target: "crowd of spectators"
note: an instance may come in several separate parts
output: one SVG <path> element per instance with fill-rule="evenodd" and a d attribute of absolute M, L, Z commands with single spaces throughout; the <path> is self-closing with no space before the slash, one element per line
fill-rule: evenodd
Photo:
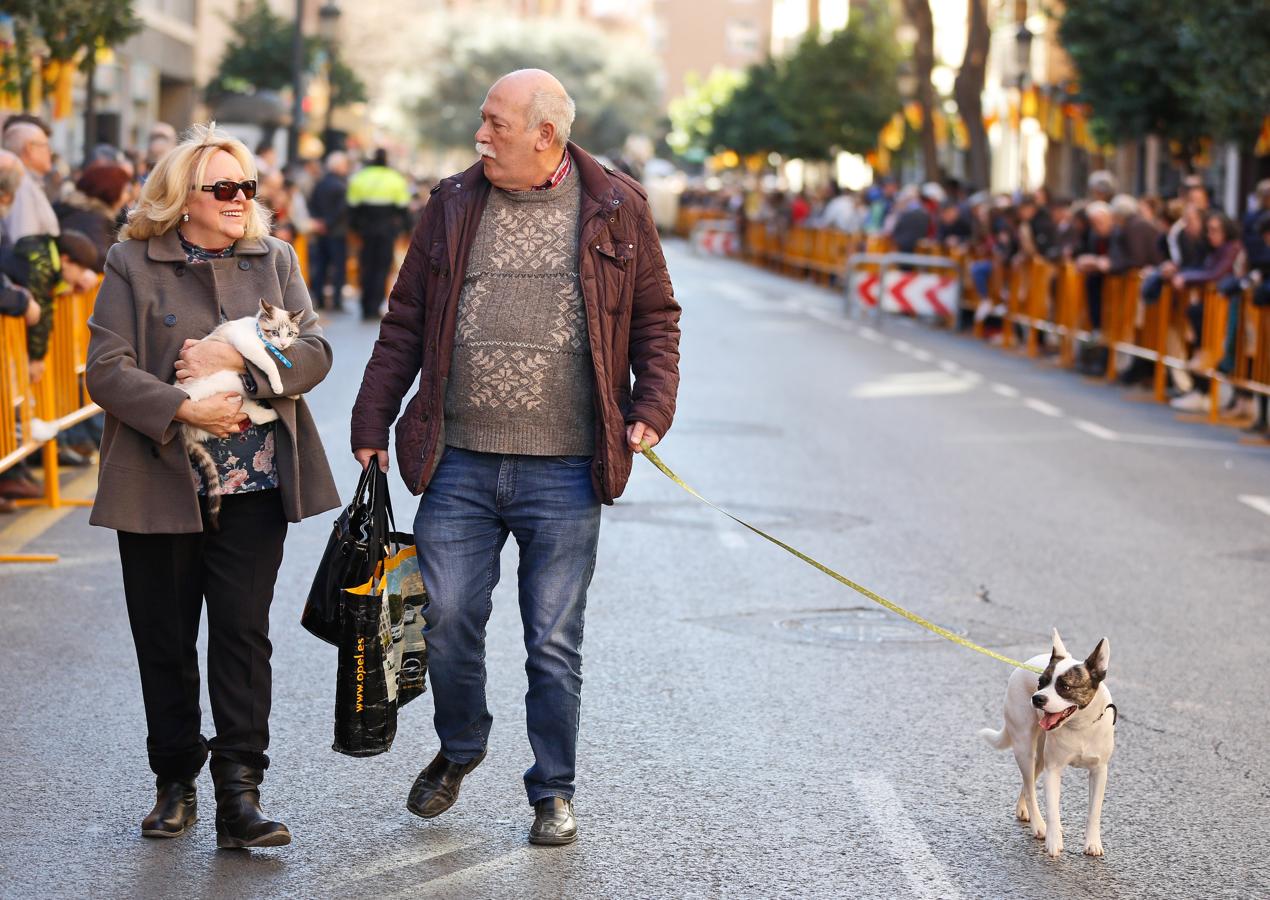
<path fill-rule="evenodd" d="M 714 208 L 737 217 L 740 227 L 757 220 L 780 233 L 794 226 L 830 228 L 853 234 L 885 235 L 902 254 L 933 248 L 964 250 L 978 304 L 963 325 L 978 319 L 992 332 L 1003 327 L 1006 279 L 991 277 L 1026 259 L 1073 264 L 1085 280 L 1088 326 L 1097 338 L 1103 323 L 1105 277 L 1133 272 L 1142 276 L 1137 322 L 1168 286 L 1186 298 L 1180 324 L 1168 330 L 1168 355 L 1229 374 L 1234 371 L 1241 304 L 1232 302 L 1222 356 L 1214 361 L 1200 358 L 1204 324 L 1200 287 L 1213 285 L 1233 300 L 1251 286 L 1256 306 L 1270 305 L 1270 179 L 1260 183 L 1238 223 L 1215 207 L 1201 176 L 1186 176 L 1174 197 L 1136 197 L 1119 191 L 1113 174 L 1099 170 L 1089 175 L 1085 197 L 1054 197 L 1045 189 L 1011 195 L 969 191 L 957 180 L 904 185 L 885 177 L 865 191 L 849 191 L 832 185 L 819 192 L 695 191 L 685 196 L 687 204 Z M 1203 410 L 1208 400 L 1194 376 L 1183 368 L 1170 368 L 1175 409 Z M 1221 383 L 1221 405 L 1254 415 L 1254 431 L 1267 432 L 1266 399 L 1244 396 Z M 1122 384 L 1147 382 L 1153 368 L 1140 359 L 1123 354 L 1116 361 Z M 1091 373 L 1105 371 L 1107 350 L 1096 340 L 1083 346 L 1077 365 Z"/>
<path fill-rule="evenodd" d="M 5 118 L 0 131 L 0 315 L 20 317 L 25 321 L 30 382 L 37 386 L 43 377 L 56 298 L 68 291 L 94 289 L 111 248 L 150 171 L 179 140 L 175 128 L 161 121 L 152 128 L 143 148 L 121 148 L 101 143 L 76 168 L 53 152 L 50 126 L 36 116 L 17 114 Z M 307 160 L 284 172 L 270 143 L 263 143 L 256 149 L 257 198 L 272 212 L 272 234 L 294 244 L 303 236 L 310 253 L 309 283 L 314 286 L 314 306 L 331 313 L 342 311 L 348 236 L 362 223 L 374 223 L 373 246 L 385 239 L 384 217 L 373 196 L 374 210 L 360 212 L 348 203 L 348 181 L 354 167 L 349 153 L 333 152 L 324 160 Z M 14 511 L 14 500 L 44 495 L 34 469 L 41 463 L 39 453 L 0 474 L 0 514 Z M 101 437 L 99 420 L 91 419 L 59 435 L 59 463 L 74 466 L 90 464 Z M 426 198 L 428 185 L 412 185 L 404 177 L 391 205 L 392 234 L 388 234 L 389 260 L 395 236 L 408 228 L 419 196 Z M 365 318 L 376 318 L 384 291 L 374 290 L 362 305 Z M 379 150 L 361 167 L 386 166 L 386 155 Z"/>

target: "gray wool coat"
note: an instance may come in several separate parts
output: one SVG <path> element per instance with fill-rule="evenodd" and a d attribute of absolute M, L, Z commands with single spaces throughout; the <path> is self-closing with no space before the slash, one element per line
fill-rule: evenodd
<path fill-rule="evenodd" d="M 175 229 L 147 241 L 128 240 L 111 247 L 89 327 L 91 333 L 86 372 L 87 391 L 106 413 L 98 489 L 90 520 L 91 524 L 136 533 L 191 533 L 203 530 L 196 487 L 174 416 L 187 395 L 174 384 L 174 366 L 185 339 L 202 339 L 219 324 L 221 311 L 228 320 L 257 314 L 260 298 L 290 311 L 304 310 L 300 337 L 286 352 L 294 367 L 280 367 L 283 396 L 273 395 L 266 375 L 247 362 L 258 387 L 255 397 L 267 400 L 279 414 L 275 456 L 284 513 L 291 522 L 335 508 L 341 504 L 317 428 L 303 398 L 291 401 L 288 396 L 305 394 L 324 379 L 332 362 L 332 350 L 317 324 L 293 247 L 275 237 L 238 241 L 236 256 L 189 265 Z"/>

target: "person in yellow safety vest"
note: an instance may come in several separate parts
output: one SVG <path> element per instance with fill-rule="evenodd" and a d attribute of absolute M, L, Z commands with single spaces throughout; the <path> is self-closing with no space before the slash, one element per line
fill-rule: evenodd
<path fill-rule="evenodd" d="M 360 170 L 350 180 L 348 190 L 349 227 L 361 240 L 359 255 L 359 273 L 362 295 L 362 321 L 378 321 L 387 290 L 387 280 L 391 266 L 396 239 L 408 226 L 408 208 L 411 198 L 408 183 L 401 174 L 388 166 L 386 150 L 380 148 L 375 151 L 371 163 Z"/>

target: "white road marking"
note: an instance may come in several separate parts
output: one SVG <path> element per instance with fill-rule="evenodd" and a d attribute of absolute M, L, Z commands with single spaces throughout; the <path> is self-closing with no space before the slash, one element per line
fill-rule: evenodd
<path fill-rule="evenodd" d="M 337 871 L 326 872 L 323 877 L 330 878 L 336 884 L 350 884 L 394 872 L 404 873 L 415 866 L 428 860 L 461 850 L 477 847 L 477 843 L 465 843 L 451 838 L 442 838 L 431 843 L 426 847 L 411 847 L 384 855 L 380 857 L 359 861 L 355 869 L 343 868 Z"/>
<path fill-rule="evenodd" d="M 914 348 L 911 344 L 906 341 L 896 339 L 891 341 L 891 347 L 896 351 L 907 354 L 911 354 Z"/>
<path fill-rule="evenodd" d="M 955 373 L 959 372 L 961 368 L 957 363 L 947 360 L 940 360 L 938 366 L 943 370 L 950 373 Z"/>
<path fill-rule="evenodd" d="M 1116 441 L 1120 436 L 1114 431 L 1097 424 L 1085 420 L 1077 419 L 1073 423 L 1076 428 L 1086 433 L 1103 440 L 1110 441 Z"/>
<path fill-rule="evenodd" d="M 913 358 L 923 362 L 929 362 L 933 360 L 933 355 L 924 349 L 919 348 L 915 348 L 912 353 Z"/>
<path fill-rule="evenodd" d="M 734 550 L 745 549 L 747 542 L 743 535 L 735 530 L 730 529 L 726 530 L 719 530 L 716 533 L 720 542 L 724 547 Z"/>
<path fill-rule="evenodd" d="M 411 885 L 403 886 L 401 890 L 391 895 L 393 897 L 416 897 L 430 894 L 439 887 L 453 887 L 457 884 L 466 888 L 461 892 L 469 897 L 476 894 L 471 884 L 463 885 L 470 879 L 480 877 L 532 855 L 541 855 L 543 850 L 528 846 L 523 846 L 498 857 L 463 868 L 439 877 Z M 446 896 L 454 895 L 447 891 Z"/>
<path fill-rule="evenodd" d="M 1057 418 L 1063 416 L 1063 411 L 1058 407 L 1035 398 L 1025 398 L 1022 403 L 1027 407 L 1044 415 Z"/>
<path fill-rule="evenodd" d="M 991 390 L 998 395 L 1009 398 L 1018 398 L 1021 392 L 1017 389 L 1007 385 L 999 383 L 995 383 L 991 385 Z"/>
<path fill-rule="evenodd" d="M 867 326 L 860 328 L 859 335 L 865 339 L 874 342 L 881 342 L 884 340 L 881 334 L 872 328 Z"/>
<path fill-rule="evenodd" d="M 874 826 L 878 830 L 902 869 L 909 884 L 910 893 L 906 896 L 936 900 L 948 900 L 961 896 L 917 828 L 908 816 L 900 799 L 888 780 L 884 776 L 858 774 L 853 776 L 854 785 Z"/>
<path fill-rule="evenodd" d="M 851 396 L 859 398 L 881 398 L 954 394 L 967 392 L 973 388 L 974 381 L 937 371 L 925 371 L 912 373 L 895 373 L 876 380 L 857 385 L 851 392 Z"/>
<path fill-rule="evenodd" d="M 840 314 L 828 310 L 813 308 L 809 308 L 805 310 L 806 314 L 815 319 L 830 325 L 852 331 L 855 327 L 855 323 Z"/>
<path fill-rule="evenodd" d="M 1253 495 L 1240 495 L 1238 498 L 1240 502 L 1260 512 L 1270 516 L 1270 497 Z"/>

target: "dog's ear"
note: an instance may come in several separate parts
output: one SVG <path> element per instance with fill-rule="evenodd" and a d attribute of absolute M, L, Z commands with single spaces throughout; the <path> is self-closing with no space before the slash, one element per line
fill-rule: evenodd
<path fill-rule="evenodd" d="M 1097 645 L 1086 661 L 1085 666 L 1094 682 L 1100 682 L 1106 678 L 1109 661 L 1109 641 L 1104 637 Z"/>
<path fill-rule="evenodd" d="M 1052 638 L 1052 660 L 1056 660 L 1070 657 L 1070 654 L 1066 648 L 1056 628 L 1054 628 Z"/>

